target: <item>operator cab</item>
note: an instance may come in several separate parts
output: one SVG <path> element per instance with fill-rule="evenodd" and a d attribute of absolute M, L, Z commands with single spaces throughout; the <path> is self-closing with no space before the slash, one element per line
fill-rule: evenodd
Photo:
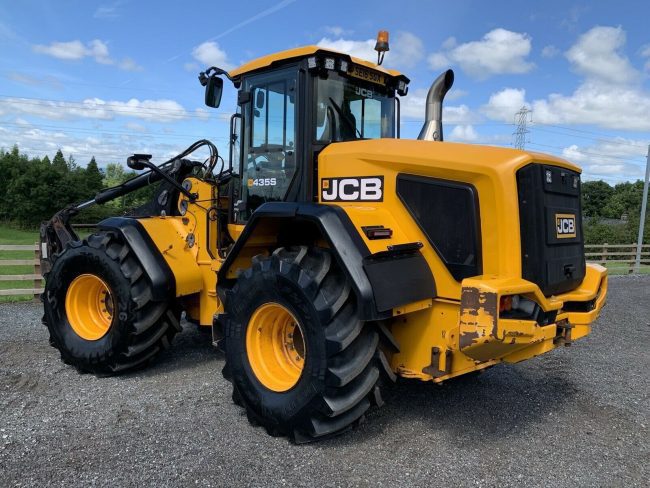
<path fill-rule="evenodd" d="M 231 183 L 232 212 L 230 222 L 244 224 L 261 204 L 276 201 L 317 202 L 318 155 L 328 144 L 366 139 L 399 137 L 399 95 L 406 96 L 409 80 L 399 72 L 341 53 L 314 46 L 307 46 L 277 53 L 254 60 L 230 72 L 213 67 L 199 77 L 206 87 L 206 105 L 216 107 L 221 97 L 222 80 L 218 75 L 225 75 L 238 89 L 238 109 L 231 119 L 230 163 L 234 176 Z"/>

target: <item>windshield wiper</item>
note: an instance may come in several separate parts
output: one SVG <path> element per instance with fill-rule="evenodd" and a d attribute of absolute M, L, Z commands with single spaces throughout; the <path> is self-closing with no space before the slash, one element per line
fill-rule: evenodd
<path fill-rule="evenodd" d="M 346 124 L 349 128 L 353 130 L 356 134 L 355 139 L 361 139 L 362 137 L 361 132 L 357 129 L 355 124 L 348 114 L 345 114 L 340 106 L 330 97 L 328 97 L 331 104 L 334 108 L 340 117 Z"/>

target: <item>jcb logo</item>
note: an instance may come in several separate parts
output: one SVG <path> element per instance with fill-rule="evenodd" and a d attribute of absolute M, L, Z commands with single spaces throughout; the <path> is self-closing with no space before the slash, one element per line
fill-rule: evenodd
<path fill-rule="evenodd" d="M 576 231 L 576 219 L 574 214 L 556 214 L 556 236 L 558 239 L 569 238 L 575 238 L 577 234 Z"/>
<path fill-rule="evenodd" d="M 373 90 L 371 89 L 367 89 L 359 87 L 356 87 L 355 91 L 357 95 L 359 95 L 366 98 L 373 98 Z"/>
<path fill-rule="evenodd" d="M 333 202 L 338 201 L 383 201 L 383 176 L 375 176 L 373 177 L 325 178 L 321 180 L 321 196 L 323 201 Z"/>

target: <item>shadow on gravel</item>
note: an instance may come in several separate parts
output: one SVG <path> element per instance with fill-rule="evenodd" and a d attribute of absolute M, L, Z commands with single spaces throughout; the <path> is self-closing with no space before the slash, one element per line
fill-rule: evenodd
<path fill-rule="evenodd" d="M 538 362 L 535 369 L 512 365 L 499 365 L 480 375 L 468 375 L 451 380 L 440 386 L 429 383 L 403 380 L 384 392 L 385 406 L 371 411 L 365 424 L 354 432 L 320 443 L 321 447 L 362 444 L 375 439 L 385 444 L 392 431 L 413 431 L 415 435 L 425 435 L 445 441 L 451 440 L 457 445 L 474 444 L 479 440 L 497 440 L 517 435 L 531 425 L 543 422 L 544 417 L 557 416 L 558 428 L 561 428 L 562 407 L 571 403 L 578 390 L 572 381 L 548 370 Z"/>
<path fill-rule="evenodd" d="M 151 365 L 118 376 L 118 378 L 152 377 L 162 374 L 166 374 L 172 371 L 180 372 L 185 369 L 194 369 L 206 363 L 215 362 L 224 358 L 223 353 L 217 350 L 212 344 L 211 328 L 202 328 L 183 321 L 183 331 L 175 336 L 170 348 L 162 352 Z M 221 364 L 214 364 L 215 372 L 220 374 Z"/>

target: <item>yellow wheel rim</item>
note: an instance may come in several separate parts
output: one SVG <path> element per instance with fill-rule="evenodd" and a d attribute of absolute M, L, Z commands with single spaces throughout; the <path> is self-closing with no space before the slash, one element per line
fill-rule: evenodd
<path fill-rule="evenodd" d="M 86 340 L 97 340 L 102 338 L 108 331 L 111 325 L 114 311 L 114 301 L 109 288 L 103 280 L 93 274 L 81 274 L 71 282 L 66 294 L 65 307 L 68 320 L 72 328 L 77 335 Z"/>
<path fill-rule="evenodd" d="M 248 359 L 254 374 L 263 386 L 275 392 L 283 392 L 292 388 L 298 381 L 303 371 L 305 354 L 305 345 L 301 328 L 299 323 L 295 317 L 286 307 L 274 302 L 270 302 L 259 307 L 251 316 L 246 333 L 246 347 Z"/>

